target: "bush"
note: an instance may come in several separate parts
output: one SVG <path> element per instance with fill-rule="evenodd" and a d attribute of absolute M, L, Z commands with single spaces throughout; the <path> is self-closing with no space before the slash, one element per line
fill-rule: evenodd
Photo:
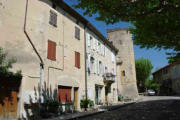
<path fill-rule="evenodd" d="M 90 100 L 89 105 L 91 107 L 95 106 L 94 105 L 94 101 Z"/>
<path fill-rule="evenodd" d="M 83 108 L 88 108 L 88 106 L 93 107 L 94 106 L 94 102 L 92 100 L 88 99 L 82 99 L 80 102 L 80 107 Z"/>
<path fill-rule="evenodd" d="M 118 96 L 118 101 L 122 101 L 123 100 L 123 96 L 121 95 Z"/>
<path fill-rule="evenodd" d="M 48 118 L 53 116 L 57 116 L 58 115 L 59 107 L 59 102 L 55 100 L 48 100 L 44 102 L 41 106 L 41 116 L 44 118 Z"/>

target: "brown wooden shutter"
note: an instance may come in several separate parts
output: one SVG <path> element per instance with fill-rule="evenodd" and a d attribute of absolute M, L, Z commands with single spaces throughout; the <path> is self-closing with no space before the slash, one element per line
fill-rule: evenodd
<path fill-rule="evenodd" d="M 75 67 L 78 67 L 77 62 L 78 61 L 77 58 L 77 52 L 75 52 Z"/>
<path fill-rule="evenodd" d="M 80 68 L 80 53 L 78 53 L 78 68 Z"/>
<path fill-rule="evenodd" d="M 55 62 L 56 58 L 56 43 L 52 41 L 48 40 L 48 53 L 47 58 L 51 60 L 54 60 Z"/>
<path fill-rule="evenodd" d="M 75 52 L 75 67 L 80 68 L 80 53 L 79 52 Z"/>

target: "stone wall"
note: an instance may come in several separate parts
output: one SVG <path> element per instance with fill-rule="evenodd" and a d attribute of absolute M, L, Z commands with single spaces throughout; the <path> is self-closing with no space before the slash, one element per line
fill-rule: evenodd
<path fill-rule="evenodd" d="M 118 28 L 116 29 L 107 30 L 108 37 L 109 41 L 111 41 L 114 46 L 119 50 L 118 54 L 116 56 L 117 66 L 117 70 L 118 88 L 119 88 L 118 92 L 120 92 L 117 94 L 124 96 L 124 97 L 128 97 L 134 99 L 137 97 L 138 97 L 138 92 L 136 82 L 136 74 L 135 67 L 134 52 L 133 45 L 132 36 L 129 32 L 128 29 L 125 28 L 123 29 Z"/>

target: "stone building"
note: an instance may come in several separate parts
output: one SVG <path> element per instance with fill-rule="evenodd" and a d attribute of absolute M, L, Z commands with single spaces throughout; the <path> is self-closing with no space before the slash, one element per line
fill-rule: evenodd
<path fill-rule="evenodd" d="M 160 84 L 160 88 L 159 93 L 161 95 L 174 95 L 172 94 L 180 95 L 180 62 L 177 62 L 170 64 L 158 70 L 153 73 L 153 77 L 156 82 Z"/>
<path fill-rule="evenodd" d="M 87 66 L 87 78 L 88 98 L 92 100 L 93 100 L 96 105 L 101 105 L 107 102 L 110 103 L 117 103 L 117 88 L 116 69 L 116 61 L 115 56 L 118 51 L 105 37 L 101 36 L 96 36 L 98 35 L 94 33 L 94 31 L 88 29 L 86 33 L 86 41 Z"/>
<path fill-rule="evenodd" d="M 88 83 L 88 96 L 98 104 L 105 101 L 105 99 L 109 99 L 116 100 L 115 96 L 117 93 L 116 83 L 113 76 L 116 75 L 115 59 L 111 60 L 111 53 L 113 57 L 117 51 L 102 35 L 98 30 L 85 19 L 65 3 L 61 0 L 13 0 L 0 0 L 0 45 L 4 50 L 8 52 L 8 57 L 13 57 L 17 59 L 17 61 L 13 66 L 12 71 L 22 70 L 22 77 L 21 84 L 16 92 L 13 88 L 6 87 L 12 94 L 6 97 L 10 97 L 13 99 L 5 99 L 5 105 L 0 104 L 0 117 L 9 119 L 12 118 L 21 118 L 26 117 L 26 113 L 24 109 L 24 104 L 37 103 L 40 96 L 42 101 L 46 100 L 48 96 L 57 98 L 61 102 L 73 101 L 75 109 L 80 110 L 80 101 L 86 94 L 86 86 Z M 102 49 L 98 48 L 100 52 L 89 49 L 85 50 L 86 42 L 86 37 L 89 33 L 94 38 L 100 39 L 95 43 L 102 45 Z M 97 62 L 97 69 L 95 70 L 96 67 L 85 70 L 86 56 L 86 52 L 90 54 L 92 59 L 94 58 L 94 63 Z M 105 50 L 104 54 L 100 53 L 104 49 Z M 105 93 L 106 89 L 110 92 Z M 89 60 L 87 56 L 87 63 Z M 102 94 L 101 99 L 100 98 L 100 94 Z M 94 88 L 90 91 L 91 87 Z M 102 90 L 101 93 L 98 91 Z"/>
<path fill-rule="evenodd" d="M 109 41 L 119 50 L 117 55 L 116 56 L 117 72 L 118 90 L 118 95 L 122 95 L 123 97 L 127 97 L 132 99 L 136 99 L 138 96 L 138 92 L 136 82 L 136 74 L 135 67 L 134 52 L 133 45 L 132 36 L 127 28 L 117 28 L 115 29 L 111 29 L 107 30 L 107 33 Z"/>

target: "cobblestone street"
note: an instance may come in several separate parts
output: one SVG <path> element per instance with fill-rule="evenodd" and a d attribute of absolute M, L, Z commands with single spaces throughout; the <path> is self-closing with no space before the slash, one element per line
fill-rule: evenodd
<path fill-rule="evenodd" d="M 143 102 L 135 103 L 135 104 L 119 108 L 119 109 L 92 116 L 86 117 L 87 118 L 82 118 L 82 120 L 180 120 L 180 98 L 178 97 L 145 97 Z"/>

